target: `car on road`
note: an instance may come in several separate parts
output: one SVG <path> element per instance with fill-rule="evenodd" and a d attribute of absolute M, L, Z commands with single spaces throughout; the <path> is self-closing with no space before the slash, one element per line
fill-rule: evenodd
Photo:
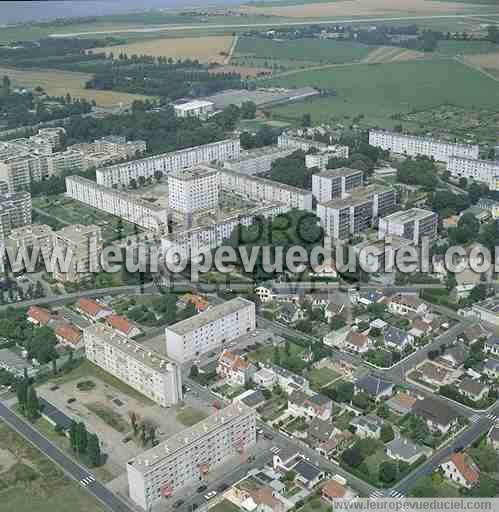
<path fill-rule="evenodd" d="M 223 492 L 229 488 L 229 485 L 225 483 L 222 483 L 224 484 L 220 484 L 217 488 L 218 493 L 219 492 Z"/>
<path fill-rule="evenodd" d="M 257 430 L 257 434 L 259 435 L 263 435 L 264 432 L 263 429 L 262 430 L 261 428 Z"/>
<path fill-rule="evenodd" d="M 269 439 L 267 440 L 271 440 L 273 439 L 273 435 L 270 433 L 266 432 L 265 434 L 264 432 L 264 438 Z"/>
<path fill-rule="evenodd" d="M 181 500 L 176 501 L 173 506 L 173 508 L 178 508 L 184 504 L 184 500 L 180 499 Z"/>
<path fill-rule="evenodd" d="M 76 398 L 72 397 L 73 398 L 69 398 L 67 401 L 68 404 L 74 403 L 76 400 Z"/>
<path fill-rule="evenodd" d="M 208 501 L 215 497 L 217 494 L 217 492 L 216 491 L 212 491 L 210 492 L 203 497 Z"/>
<path fill-rule="evenodd" d="M 199 493 L 205 491 L 207 488 L 207 486 L 203 484 L 204 485 L 200 485 L 197 489 L 198 494 Z"/>
<path fill-rule="evenodd" d="M 50 391 L 55 391 L 59 389 L 59 386 L 57 385 L 53 385 L 55 386 L 50 387 Z"/>

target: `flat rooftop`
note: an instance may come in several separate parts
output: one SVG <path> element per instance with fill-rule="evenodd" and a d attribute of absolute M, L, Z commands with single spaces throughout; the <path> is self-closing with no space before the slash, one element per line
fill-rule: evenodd
<path fill-rule="evenodd" d="M 179 170 L 172 173 L 168 174 L 168 179 L 173 178 L 179 180 L 185 181 L 189 181 L 194 180 L 200 178 L 213 176 L 218 174 L 218 170 L 214 168 L 206 166 L 198 166 L 190 168 Z"/>
<path fill-rule="evenodd" d="M 160 373 L 166 373 L 171 371 L 171 365 L 176 364 L 161 355 L 146 348 L 104 324 L 95 324 L 85 329 L 85 333 L 90 333 L 91 335 L 101 339 L 136 360 L 156 371 Z"/>
<path fill-rule="evenodd" d="M 165 329 L 167 331 L 171 331 L 179 335 L 184 335 L 205 325 L 222 318 L 227 315 L 234 313 L 254 303 L 241 297 L 237 297 L 221 304 L 214 306 L 203 312 L 170 326 Z"/>
<path fill-rule="evenodd" d="M 237 159 L 236 162 L 252 160 L 257 158 L 271 155 L 275 154 L 279 154 L 287 152 L 292 151 L 292 148 L 273 146 L 258 148 L 250 150 L 242 151 L 240 158 Z"/>
<path fill-rule="evenodd" d="M 499 297 L 493 297 L 495 298 L 490 298 L 473 306 L 474 307 L 480 308 L 496 314 L 498 314 L 499 312 Z"/>
<path fill-rule="evenodd" d="M 193 426 L 183 430 L 169 438 L 155 447 L 148 450 L 128 462 L 128 464 L 133 465 L 136 470 L 145 473 L 149 472 L 154 465 L 159 464 L 168 457 L 197 440 L 199 440 L 238 417 L 253 412 L 251 408 L 242 403 L 238 402 L 232 404 L 199 422 Z"/>
<path fill-rule="evenodd" d="M 430 142 L 436 144 L 440 144 L 447 145 L 453 147 L 457 147 L 473 149 L 478 149 L 478 145 L 471 145 L 467 144 L 455 143 L 439 139 L 435 139 L 430 137 L 424 137 L 411 135 L 383 130 L 376 129 L 372 129 L 370 132 L 378 134 L 397 137 L 415 141 L 426 142 Z"/>
<path fill-rule="evenodd" d="M 383 220 L 393 223 L 405 224 L 405 223 L 423 219 L 430 216 L 437 215 L 433 211 L 416 208 L 412 208 L 408 210 L 401 210 L 387 216 Z"/>
<path fill-rule="evenodd" d="M 178 109 L 186 110 L 198 108 L 209 107 L 214 105 L 214 103 L 210 101 L 202 100 L 192 100 L 181 104 L 175 105 L 175 108 Z"/>
<path fill-rule="evenodd" d="M 359 174 L 363 174 L 363 172 L 359 170 L 345 167 L 333 169 L 327 169 L 314 175 L 327 178 L 341 177 L 345 177 L 354 175 Z"/>

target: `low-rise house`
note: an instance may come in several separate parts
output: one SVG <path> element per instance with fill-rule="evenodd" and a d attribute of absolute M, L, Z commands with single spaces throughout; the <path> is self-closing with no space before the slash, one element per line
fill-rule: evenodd
<path fill-rule="evenodd" d="M 321 490 L 321 496 L 327 503 L 332 505 L 336 502 L 341 501 L 350 501 L 353 499 L 354 495 L 346 486 L 337 481 L 333 479 L 326 482 Z"/>
<path fill-rule="evenodd" d="M 105 321 L 109 326 L 117 331 L 121 334 L 130 338 L 133 338 L 141 334 L 141 330 L 135 325 L 126 318 L 120 315 L 115 314 L 111 314 L 106 317 Z"/>
<path fill-rule="evenodd" d="M 429 457 L 433 451 L 429 448 L 418 445 L 405 438 L 398 437 L 389 442 L 385 446 L 387 456 L 395 460 L 399 460 L 409 464 L 413 464 L 419 460 L 422 456 Z"/>
<path fill-rule="evenodd" d="M 366 416 L 361 416 L 353 418 L 350 425 L 355 427 L 355 431 L 356 435 L 363 439 L 367 438 L 380 439 L 381 430 L 383 425 L 383 420 L 375 415 L 368 415 Z"/>
<path fill-rule="evenodd" d="M 262 392 L 258 390 L 248 389 L 250 390 L 246 390 L 235 398 L 234 401 L 238 401 L 242 402 L 249 407 L 256 408 L 263 404 L 266 400 Z"/>
<path fill-rule="evenodd" d="M 335 261 L 332 259 L 326 259 L 323 263 L 317 266 L 315 270 L 309 273 L 309 276 L 319 278 L 337 278 L 338 274 Z"/>
<path fill-rule="evenodd" d="M 475 324 L 475 325 L 468 327 L 463 331 L 463 335 L 470 344 L 472 344 L 481 339 L 486 339 L 491 337 L 493 334 L 480 323 Z"/>
<path fill-rule="evenodd" d="M 462 487 L 470 489 L 479 483 L 480 473 L 478 466 L 474 462 L 471 457 L 463 452 L 457 452 L 459 453 L 454 453 L 444 462 L 440 466 L 446 479 Z"/>
<path fill-rule="evenodd" d="M 294 391 L 298 390 L 309 391 L 310 387 L 309 383 L 307 379 L 288 370 L 279 366 L 271 365 L 271 370 L 276 376 L 277 383 L 288 395 Z"/>
<path fill-rule="evenodd" d="M 412 323 L 411 328 L 408 333 L 416 338 L 420 338 L 427 335 L 431 334 L 433 328 L 431 322 L 427 322 L 420 318 L 415 318 Z"/>
<path fill-rule="evenodd" d="M 463 347 L 457 345 L 446 349 L 442 355 L 438 359 L 438 361 L 454 369 L 458 369 L 462 367 L 465 361 L 467 356 L 466 352 Z"/>
<path fill-rule="evenodd" d="M 304 318 L 304 313 L 298 305 L 291 303 L 286 303 L 282 305 L 278 314 L 278 319 L 288 324 L 294 323 Z"/>
<path fill-rule="evenodd" d="M 403 330 L 393 326 L 388 325 L 383 331 L 383 335 L 384 343 L 386 347 L 392 349 L 402 352 L 412 345 L 414 341 L 414 336 Z"/>
<path fill-rule="evenodd" d="M 493 336 L 486 340 L 484 344 L 484 352 L 489 353 L 493 355 L 499 356 L 499 337 Z"/>
<path fill-rule="evenodd" d="M 344 349 L 358 354 L 362 354 L 367 352 L 372 344 L 370 339 L 368 335 L 351 330 L 346 337 L 343 347 Z"/>
<path fill-rule="evenodd" d="M 347 338 L 350 332 L 350 326 L 345 326 L 337 330 L 334 330 L 330 332 L 323 337 L 323 343 L 328 346 L 335 347 L 340 349 L 344 349 Z"/>
<path fill-rule="evenodd" d="M 44 326 L 48 324 L 51 318 L 51 314 L 49 310 L 39 307 L 35 306 L 31 306 L 28 310 L 27 315 L 27 320 L 31 323 L 38 326 Z"/>
<path fill-rule="evenodd" d="M 267 368 L 261 368 L 253 374 L 253 382 L 257 385 L 266 388 L 272 388 L 277 381 L 277 377 L 275 373 L 271 369 Z"/>
<path fill-rule="evenodd" d="M 186 305 L 189 304 L 193 304 L 195 307 L 197 312 L 200 313 L 206 310 L 209 306 L 209 302 L 201 296 L 189 293 L 179 296 L 179 302 L 180 302 Z"/>
<path fill-rule="evenodd" d="M 302 459 L 291 469 L 296 475 L 295 480 L 304 487 L 308 489 L 312 489 L 325 478 L 325 472 L 315 465 L 304 459 Z"/>
<path fill-rule="evenodd" d="M 330 302 L 325 308 L 324 311 L 324 316 L 326 321 L 328 322 L 333 318 L 342 314 L 345 310 L 345 305 L 343 304 L 338 304 Z"/>
<path fill-rule="evenodd" d="M 499 359 L 492 358 L 488 358 L 484 363 L 483 372 L 485 375 L 492 379 L 497 379 L 499 376 Z"/>
<path fill-rule="evenodd" d="M 339 432 L 333 424 L 329 421 L 325 421 L 321 419 L 316 417 L 311 421 L 307 431 L 307 440 L 308 444 L 315 448 L 320 447 L 323 443 L 327 443 L 335 434 Z"/>
<path fill-rule="evenodd" d="M 310 419 L 317 418 L 324 420 L 328 420 L 331 416 L 332 410 L 332 401 L 325 396 L 317 393 L 310 396 L 300 390 L 290 393 L 288 400 L 288 410 L 290 414 Z"/>
<path fill-rule="evenodd" d="M 423 315 L 428 312 L 428 306 L 414 294 L 409 294 L 397 293 L 388 299 L 388 310 L 392 313 L 404 316 L 409 314 L 418 315 Z"/>
<path fill-rule="evenodd" d="M 495 450 L 499 452 L 499 424 L 497 423 L 492 426 L 492 427 L 489 431 L 488 435 L 488 439 L 489 443 L 493 446 Z"/>
<path fill-rule="evenodd" d="M 111 315 L 112 311 L 108 308 L 104 307 L 97 302 L 91 299 L 85 298 L 80 298 L 78 302 L 78 309 L 84 316 L 93 321 L 97 321 L 102 320 Z"/>
<path fill-rule="evenodd" d="M 250 382 L 257 368 L 251 363 L 242 357 L 224 349 L 218 360 L 218 365 L 216 370 L 217 374 L 229 384 L 243 386 Z"/>
<path fill-rule="evenodd" d="M 386 405 L 393 411 L 399 414 L 403 415 L 407 414 L 411 412 L 413 407 L 417 400 L 416 398 L 406 393 L 400 392 L 388 400 L 387 399 Z"/>
<path fill-rule="evenodd" d="M 379 303 L 383 302 L 386 298 L 384 294 L 377 290 L 368 290 L 366 291 L 362 291 L 357 293 L 352 296 L 353 301 L 365 306 L 368 306 L 372 304 Z"/>
<path fill-rule="evenodd" d="M 371 374 L 367 374 L 355 382 L 355 393 L 364 392 L 374 401 L 378 401 L 382 398 L 391 396 L 393 393 L 394 384 L 391 382 L 375 375 Z"/>
<path fill-rule="evenodd" d="M 426 361 L 418 367 L 416 371 L 417 376 L 421 381 L 433 386 L 438 387 L 451 384 L 454 380 L 454 372 L 431 361 Z"/>
<path fill-rule="evenodd" d="M 458 389 L 462 395 L 474 401 L 479 401 L 485 397 L 488 393 L 490 389 L 489 386 L 486 385 L 477 380 L 469 378 L 465 378 L 459 385 Z"/>
<path fill-rule="evenodd" d="M 66 323 L 61 323 L 55 328 L 54 333 L 58 341 L 62 344 L 77 349 L 81 347 L 83 335 L 81 331 L 77 329 Z"/>
<path fill-rule="evenodd" d="M 456 412 L 446 404 L 431 397 L 425 397 L 425 398 L 416 402 L 413 407 L 412 413 L 421 418 L 425 421 L 429 430 L 433 432 L 439 432 L 445 435 L 458 423 L 458 416 Z"/>

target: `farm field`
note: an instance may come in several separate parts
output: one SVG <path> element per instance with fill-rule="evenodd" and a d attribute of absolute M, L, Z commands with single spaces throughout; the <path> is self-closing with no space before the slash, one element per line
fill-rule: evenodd
<path fill-rule="evenodd" d="M 475 55 L 465 56 L 464 62 L 468 64 L 484 70 L 485 71 L 495 76 L 499 79 L 499 51 L 495 53 L 479 55 Z"/>
<path fill-rule="evenodd" d="M 17 434 L 8 428 L 4 423 L 0 421 L 0 461 L 5 464 L 0 464 L 0 497 L 1 509 L 6 511 L 27 512 L 32 512 L 34 501 L 39 512 L 51 512 L 57 510 L 57 512 L 103 512 L 102 508 L 74 482 L 70 481 L 56 466 Z"/>
<path fill-rule="evenodd" d="M 120 104 L 130 104 L 135 100 L 146 99 L 146 96 L 112 91 L 101 91 L 89 89 L 85 89 L 85 83 L 93 76 L 83 73 L 52 70 L 22 70 L 11 68 L 0 67 L 0 76 L 8 75 L 13 83 L 15 87 L 32 87 L 41 86 L 50 96 L 65 96 L 68 92 L 74 98 L 83 98 L 89 101 L 95 100 L 97 105 L 105 107 L 116 106 Z"/>
<path fill-rule="evenodd" d="M 356 42 L 309 39 L 278 41 L 254 37 L 240 37 L 234 52 L 232 61 L 244 65 L 245 61 L 265 67 L 282 64 L 286 67 L 292 67 L 295 61 L 297 66 L 305 63 L 344 63 L 358 61 L 366 57 L 377 48 L 373 46 L 363 45 Z"/>
<path fill-rule="evenodd" d="M 225 58 L 224 54 L 228 53 L 231 47 L 233 39 L 231 36 L 209 36 L 205 37 L 162 38 L 132 42 L 127 44 L 93 49 L 93 52 L 106 52 L 106 54 L 112 53 L 116 55 L 123 53 L 129 56 L 134 54 L 166 57 L 188 59 L 196 59 L 202 62 L 222 62 Z"/>
<path fill-rule="evenodd" d="M 320 88 L 332 91 L 335 95 L 273 108 L 271 112 L 276 119 L 287 121 L 298 120 L 307 112 L 311 113 L 314 123 L 328 122 L 332 119 L 352 119 L 363 115 L 362 122 L 389 127 L 394 124 L 394 120 L 390 119 L 393 114 L 424 110 L 445 105 L 455 105 L 465 108 L 487 108 L 496 109 L 499 102 L 499 85 L 496 81 L 453 60 L 431 60 L 425 61 L 403 62 L 346 66 L 314 71 L 293 73 L 270 81 L 271 84 L 286 87 L 299 87 L 312 84 Z"/>
<path fill-rule="evenodd" d="M 499 45 L 488 41 L 439 41 L 436 51 L 443 54 L 450 55 L 467 54 L 465 55 L 487 54 L 499 52 Z"/>

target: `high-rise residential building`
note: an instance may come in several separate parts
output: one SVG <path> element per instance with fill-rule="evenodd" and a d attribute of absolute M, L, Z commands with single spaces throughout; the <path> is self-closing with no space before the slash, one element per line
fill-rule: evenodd
<path fill-rule="evenodd" d="M 203 212 L 216 211 L 219 205 L 219 187 L 218 170 L 206 166 L 193 167 L 193 168 L 174 172 L 168 175 L 168 197 L 170 209 L 183 215 L 190 216 L 194 214 Z"/>
<path fill-rule="evenodd" d="M 47 166 L 47 172 L 48 176 L 52 176 L 65 173 L 78 172 L 83 169 L 83 160 L 82 155 L 80 152 L 69 149 L 67 151 L 52 154 L 46 158 Z"/>
<path fill-rule="evenodd" d="M 32 208 L 31 195 L 27 192 L 10 193 L 0 195 L 0 242 L 3 242 L 12 231 L 13 229 L 25 226 L 31 224 L 32 218 Z"/>
<path fill-rule="evenodd" d="M 256 443 L 256 412 L 241 402 L 236 402 L 217 412 L 191 427 L 180 432 L 131 460 L 127 464 L 129 495 L 133 502 L 145 510 L 149 510 L 189 485 L 195 485 L 209 476 L 211 472 L 234 457 L 243 453 Z"/>
<path fill-rule="evenodd" d="M 11 231 L 8 237 L 8 243 L 17 248 L 32 247 L 37 247 L 50 249 L 53 247 L 55 234 L 50 226 L 42 224 L 32 224 L 14 229 Z"/>
<path fill-rule="evenodd" d="M 127 221 L 138 225 L 146 229 L 155 230 L 167 224 L 168 220 L 168 209 L 164 207 L 142 199 L 134 194 L 109 188 L 99 185 L 95 182 L 79 176 L 71 176 L 66 178 L 66 194 L 70 197 L 92 207 L 119 217 Z"/>
<path fill-rule="evenodd" d="M 165 328 L 166 344 L 167 355 L 177 361 L 183 363 L 194 359 L 200 355 L 207 352 L 220 350 L 229 342 L 245 334 L 254 331 L 256 327 L 255 310 L 255 304 L 247 299 L 238 297 L 219 305 L 213 306 L 204 312 Z"/>
<path fill-rule="evenodd" d="M 308 169 L 313 168 L 317 168 L 321 170 L 325 170 L 330 160 L 334 158 L 339 159 L 349 159 L 349 146 L 330 146 L 326 152 L 321 153 L 317 153 L 307 154 L 305 157 L 305 164 Z"/>
<path fill-rule="evenodd" d="M 434 212 L 427 210 L 417 208 L 413 208 L 403 211 L 399 211 L 385 217 L 379 219 L 378 239 L 383 239 L 388 236 L 393 235 L 412 241 L 416 245 L 420 244 L 422 237 L 427 237 L 430 241 L 436 238 L 438 223 L 438 215 Z"/>
<path fill-rule="evenodd" d="M 317 205 L 317 213 L 326 234 L 334 240 L 345 240 L 373 226 L 375 219 L 392 212 L 396 207 L 398 198 L 396 191 L 387 187 L 380 187 L 372 185 L 354 190 L 350 195 L 340 199 L 334 199 Z"/>
<path fill-rule="evenodd" d="M 182 398 L 182 382 L 181 369 L 179 365 L 135 342 L 112 328 L 101 323 L 97 323 L 84 329 L 85 354 L 87 359 L 142 394 L 163 407 L 169 407 L 178 403 Z"/>
<path fill-rule="evenodd" d="M 453 178 L 464 178 L 486 184 L 489 188 L 489 190 L 495 191 L 499 190 L 499 161 L 494 161 L 457 157 L 451 157 L 448 162 L 447 169 Z"/>
<path fill-rule="evenodd" d="M 341 168 L 325 170 L 317 174 L 312 174 L 312 193 L 318 203 L 330 201 L 335 198 L 341 198 L 356 188 L 362 187 L 363 183 L 363 172 L 358 170 L 344 167 Z"/>
<path fill-rule="evenodd" d="M 77 224 L 64 227 L 55 233 L 54 249 L 60 249 L 63 255 L 68 251 L 71 257 L 68 261 L 69 263 L 68 268 L 55 268 L 53 274 L 55 279 L 62 282 L 78 282 L 87 277 L 89 273 L 98 271 L 100 257 L 103 247 L 102 235 L 100 227 L 93 225 L 83 225 Z"/>
<path fill-rule="evenodd" d="M 192 167 L 203 163 L 220 162 L 240 158 L 240 139 L 228 139 L 222 141 L 149 157 L 98 169 L 96 173 L 96 179 L 98 184 L 108 187 L 119 186 L 129 186 L 132 179 L 138 181 L 140 177 L 146 178 L 154 177 L 157 172 L 164 176 L 176 171 Z"/>
<path fill-rule="evenodd" d="M 269 146 L 241 152 L 239 159 L 224 162 L 224 168 L 239 173 L 244 174 L 253 175 L 270 171 L 273 163 L 280 158 L 284 158 L 293 153 L 295 149 L 291 147 L 284 147 Z"/>
<path fill-rule="evenodd" d="M 434 158 L 437 161 L 448 162 L 451 157 L 458 157 L 478 159 L 479 153 L 479 149 L 478 145 L 471 145 L 446 142 L 431 138 L 406 135 L 399 133 L 380 130 L 370 130 L 369 135 L 369 144 L 398 154 L 403 154 L 409 156 L 425 156 Z"/>
<path fill-rule="evenodd" d="M 29 190 L 30 186 L 33 181 L 40 181 L 48 176 L 46 161 L 46 157 L 29 154 L 10 157 L 0 162 L 0 181 L 5 183 L 10 193 Z"/>
<path fill-rule="evenodd" d="M 312 210 L 312 193 L 309 191 L 256 176 L 242 174 L 226 169 L 220 169 L 220 185 L 222 190 L 240 195 L 244 198 L 259 202 L 279 203 L 285 205 L 290 208 L 296 208 L 306 210 Z"/>

